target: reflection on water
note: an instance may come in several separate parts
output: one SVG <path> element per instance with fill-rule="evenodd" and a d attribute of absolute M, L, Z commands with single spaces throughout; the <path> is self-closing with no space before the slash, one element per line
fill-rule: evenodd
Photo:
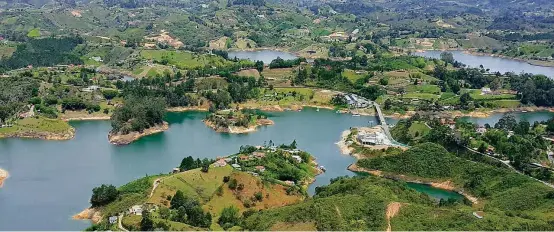
<path fill-rule="evenodd" d="M 522 72 L 526 73 L 541 74 L 554 78 L 554 67 L 547 67 L 532 65 L 526 62 L 511 59 L 488 56 L 481 56 L 465 53 L 461 51 L 450 51 L 453 55 L 455 60 L 467 65 L 471 67 L 478 67 L 481 65 L 483 65 L 485 69 L 490 69 L 491 72 L 501 72 L 499 73 L 513 72 L 518 74 Z M 433 50 L 431 51 L 417 52 L 413 53 L 414 55 L 440 59 L 439 58 L 442 51 L 437 51 Z"/>

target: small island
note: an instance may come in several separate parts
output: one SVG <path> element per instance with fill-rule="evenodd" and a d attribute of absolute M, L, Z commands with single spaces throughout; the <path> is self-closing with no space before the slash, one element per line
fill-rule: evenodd
<path fill-rule="evenodd" d="M 296 143 L 294 140 L 291 144 L 276 146 L 271 143 L 267 146 L 241 146 L 239 153 L 214 159 L 195 159 L 190 156 L 183 159 L 181 163 L 168 174 L 149 176 L 133 181 L 118 188 L 112 185 L 102 185 L 93 189 L 90 201 L 91 207 L 72 217 L 76 219 L 89 219 L 93 221 L 92 230 L 141 230 L 145 231 L 157 229 L 178 231 L 207 230 L 226 230 L 241 229 L 243 219 L 259 211 L 300 203 L 308 197 L 307 187 L 322 171 L 318 166 L 313 156 L 296 148 Z"/>
<path fill-rule="evenodd" d="M 164 99 L 158 98 L 131 97 L 126 99 L 123 105 L 115 109 L 115 110 L 111 118 L 112 126 L 112 130 L 108 135 L 108 139 L 112 144 L 119 145 L 126 145 L 131 143 L 142 137 L 162 132 L 169 129 L 169 124 L 162 120 L 166 112 L 166 107 Z"/>
<path fill-rule="evenodd" d="M 260 126 L 273 125 L 274 123 L 273 121 L 267 118 L 267 115 L 257 110 L 244 109 L 239 111 L 235 110 L 221 110 L 214 113 L 209 114 L 204 121 L 206 125 L 213 128 L 216 132 L 237 134 L 253 132 Z"/>

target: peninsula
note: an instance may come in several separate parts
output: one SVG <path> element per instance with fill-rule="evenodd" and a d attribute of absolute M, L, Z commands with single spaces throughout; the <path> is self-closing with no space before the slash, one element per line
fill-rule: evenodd
<path fill-rule="evenodd" d="M 202 160 L 185 157 L 179 166 L 167 174 L 145 177 L 116 188 L 110 185 L 103 185 L 94 189 L 91 199 L 92 207 L 75 216 L 74 219 L 94 219 L 92 229 L 105 230 L 118 228 L 115 224 L 109 224 L 113 220 L 120 220 L 124 228 L 131 230 L 144 229 L 144 217 L 154 222 L 153 227 L 168 230 L 195 230 L 239 228 L 241 215 L 251 214 L 259 211 L 299 203 L 307 197 L 306 188 L 321 171 L 314 159 L 309 153 L 296 149 L 296 142 L 289 145 L 271 146 L 242 146 L 238 153 L 213 160 L 206 159 Z M 182 214 L 186 212 L 187 218 Z"/>

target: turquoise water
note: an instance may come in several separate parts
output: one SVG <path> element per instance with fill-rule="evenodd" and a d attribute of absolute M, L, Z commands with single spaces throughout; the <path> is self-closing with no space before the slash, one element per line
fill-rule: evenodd
<path fill-rule="evenodd" d="M 182 158 L 190 155 L 196 158 L 212 158 L 236 153 L 241 145 L 258 145 L 272 140 L 276 143 L 289 143 L 296 139 L 300 148 L 309 152 L 315 156 L 319 164 L 326 167 L 327 172 L 318 176 L 309 189 L 310 194 L 314 192 L 315 187 L 328 184 L 331 178 L 353 174 L 345 168 L 355 161 L 353 157 L 341 154 L 335 143 L 340 139 L 341 132 L 352 127 L 375 125 L 378 120 L 374 117 L 353 117 L 348 114 L 337 114 L 333 111 L 321 109 L 318 113 L 315 109 L 307 108 L 300 112 L 287 112 L 269 113 L 269 117 L 274 121 L 275 125 L 261 128 L 255 133 L 237 135 L 216 133 L 201 121 L 206 115 L 202 112 L 168 113 L 167 120 L 170 124 L 170 129 L 163 133 L 145 137 L 127 146 L 115 146 L 108 143 L 107 134 L 110 129 L 110 121 L 93 121 L 71 122 L 77 132 L 74 139 L 67 141 L 49 141 L 25 139 L 0 139 L 0 168 L 5 169 L 11 174 L 0 191 L 0 230 L 81 230 L 91 224 L 87 221 L 74 221 L 70 217 L 87 207 L 92 188 L 102 184 L 113 184 L 118 186 L 149 174 L 166 173 L 179 164 Z M 521 116 L 534 118 L 537 113 L 528 113 Z M 387 119 L 388 123 L 394 124 L 397 120 Z"/>
<path fill-rule="evenodd" d="M 451 199 L 462 200 L 464 199 L 464 196 L 455 192 L 441 189 L 435 188 L 429 185 L 416 183 L 407 183 L 408 187 L 409 187 L 419 192 L 423 193 L 427 195 L 433 199 L 437 200 L 437 201 L 442 199 L 445 200 Z"/>
<path fill-rule="evenodd" d="M 328 184 L 330 178 L 352 174 L 345 168 L 356 160 L 350 156 L 342 155 L 335 143 L 340 139 L 341 132 L 351 127 L 368 125 L 369 120 L 376 124 L 376 117 L 353 117 L 348 114 L 338 114 L 329 110 L 317 110 L 308 108 L 300 112 L 288 112 L 270 113 L 270 117 L 276 125 L 260 128 L 256 133 L 237 135 L 216 133 L 201 121 L 205 116 L 205 112 L 169 113 L 167 119 L 170 124 L 170 129 L 163 133 L 145 137 L 127 146 L 115 146 L 108 143 L 107 134 L 110 129 L 110 121 L 88 121 L 71 123 L 76 129 L 76 137 L 71 141 L 49 141 L 22 139 L 8 139 L 0 140 L 0 167 L 7 170 L 11 175 L 0 191 L 0 230 L 81 230 L 89 226 L 89 221 L 72 221 L 71 216 L 87 207 L 92 188 L 102 184 L 113 184 L 118 186 L 147 174 L 155 174 L 168 172 L 180 163 L 181 159 L 186 156 L 213 158 L 236 153 L 241 145 L 259 145 L 272 140 L 276 143 L 289 143 L 296 139 L 300 148 L 316 156 L 318 164 L 326 166 L 327 172 L 317 177 L 316 182 L 311 185 L 309 190 L 312 194 L 316 186 Z"/>

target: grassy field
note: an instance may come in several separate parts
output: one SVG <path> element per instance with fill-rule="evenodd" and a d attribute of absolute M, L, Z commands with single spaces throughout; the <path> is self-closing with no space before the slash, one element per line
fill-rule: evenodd
<path fill-rule="evenodd" d="M 177 190 L 182 190 L 184 194 L 198 199 L 202 202 L 208 202 L 218 187 L 224 183 L 222 181 L 224 176 L 229 176 L 233 170 L 230 166 L 224 166 L 226 167 L 213 168 L 212 167 L 208 173 L 201 172 L 200 169 L 196 169 L 176 174 L 166 178 L 162 182 L 158 187 L 151 198 L 147 201 L 151 203 L 160 204 L 168 206 L 167 196 L 173 196 Z"/>
<path fill-rule="evenodd" d="M 426 93 L 407 93 L 402 96 L 406 99 L 415 99 L 430 100 L 434 100 L 439 99 L 440 96 L 438 95 Z"/>
<path fill-rule="evenodd" d="M 430 85 L 424 84 L 426 85 L 410 85 L 406 87 L 406 92 L 409 93 L 426 93 L 439 95 L 441 94 L 441 90 L 439 86 L 435 85 Z"/>
<path fill-rule="evenodd" d="M 317 90 L 309 88 L 276 88 L 272 90 L 264 89 L 261 93 L 257 100 L 251 100 L 241 105 L 248 108 L 259 108 L 265 106 L 273 106 L 277 105 L 282 107 L 286 107 L 306 105 L 311 105 L 318 106 L 327 107 L 331 106 L 330 101 L 335 94 L 333 91 L 325 90 Z"/>
<path fill-rule="evenodd" d="M 480 89 L 478 89 L 466 90 L 468 89 L 461 91 L 463 92 L 469 92 L 470 95 L 473 99 L 478 100 L 512 100 L 516 99 L 516 95 L 512 94 L 489 94 L 483 95 Z"/>
<path fill-rule="evenodd" d="M 342 74 L 342 75 L 348 79 L 353 83 L 355 83 L 358 79 L 362 78 L 366 75 L 365 73 L 357 74 L 356 71 L 348 69 L 345 69 Z"/>
<path fill-rule="evenodd" d="M 413 122 L 409 129 L 409 134 L 413 137 L 421 137 L 427 134 L 431 129 L 424 124 L 424 122 L 415 121 L 417 122 Z"/>
<path fill-rule="evenodd" d="M 0 60 L 4 58 L 8 58 L 11 57 L 14 52 L 15 52 L 16 48 L 11 46 L 5 45 L 0 45 Z"/>
<path fill-rule="evenodd" d="M 290 81 L 292 78 L 294 74 L 293 75 L 293 70 L 292 68 L 272 69 L 265 68 L 261 73 L 265 78 L 269 85 L 270 84 L 277 87 L 290 87 L 291 85 Z"/>
<path fill-rule="evenodd" d="M 68 132 L 72 128 L 68 123 L 61 120 L 55 119 L 50 119 L 43 117 L 28 117 L 28 118 L 17 120 L 15 124 L 11 127 L 0 128 L 0 135 L 9 135 L 15 133 L 26 133 L 43 132 L 59 134 Z"/>
<path fill-rule="evenodd" d="M 231 62 L 226 60 L 221 57 L 213 55 L 202 55 L 196 54 L 189 52 L 183 51 L 161 50 L 142 50 L 140 53 L 143 58 L 160 62 L 167 61 L 167 64 L 174 65 L 181 69 L 191 69 L 208 65 L 209 66 L 213 66 L 220 67 Z"/>
<path fill-rule="evenodd" d="M 258 70 L 254 69 L 249 69 L 247 70 L 242 70 L 237 73 L 237 75 L 241 76 L 250 77 L 254 77 L 259 78 L 260 76 L 260 72 L 259 74 Z"/>

